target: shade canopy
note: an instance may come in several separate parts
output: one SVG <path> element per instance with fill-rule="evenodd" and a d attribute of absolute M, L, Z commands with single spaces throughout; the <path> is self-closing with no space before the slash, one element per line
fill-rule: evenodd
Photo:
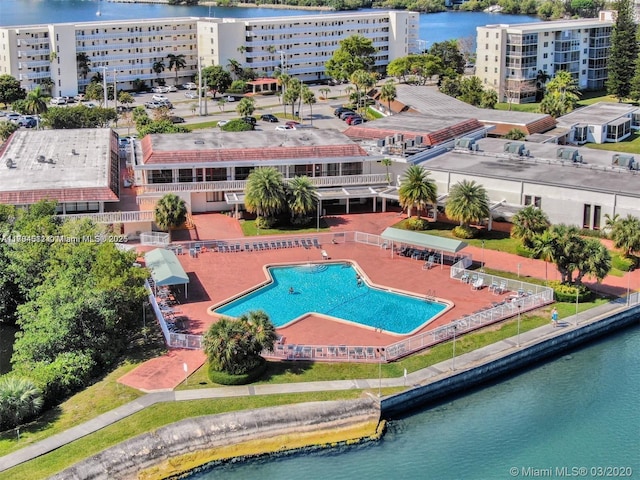
<path fill-rule="evenodd" d="M 165 286 L 185 284 L 189 284 L 189 278 L 173 251 L 158 248 L 148 252 L 145 255 L 145 263 L 151 272 L 153 280 L 157 286 Z"/>
<path fill-rule="evenodd" d="M 466 242 L 441 237 L 388 227 L 382 234 L 381 237 L 386 240 L 413 245 L 438 251 L 457 253 L 468 245 Z"/>

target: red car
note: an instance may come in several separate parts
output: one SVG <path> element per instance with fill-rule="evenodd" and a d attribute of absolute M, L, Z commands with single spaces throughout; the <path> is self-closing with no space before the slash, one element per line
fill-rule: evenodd
<path fill-rule="evenodd" d="M 285 124 L 285 125 L 290 126 L 296 128 L 300 125 L 300 123 L 295 121 L 287 121 Z"/>
<path fill-rule="evenodd" d="M 362 117 L 359 115 L 351 115 L 353 116 L 348 116 L 345 120 L 348 125 L 351 125 L 352 123 L 355 119 L 362 120 Z"/>

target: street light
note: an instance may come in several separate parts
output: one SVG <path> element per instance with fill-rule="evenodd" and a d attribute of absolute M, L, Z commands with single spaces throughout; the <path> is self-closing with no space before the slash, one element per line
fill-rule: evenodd
<path fill-rule="evenodd" d="M 453 347 L 452 366 L 452 370 L 454 371 L 456 370 L 455 365 L 455 354 L 456 348 L 455 350 L 456 344 L 456 334 L 457 324 L 453 323 L 455 324 L 452 324 L 453 330 Z"/>
<path fill-rule="evenodd" d="M 203 115 L 202 106 L 202 59 L 203 59 L 200 55 L 198 58 L 198 62 L 197 66 L 198 70 L 198 90 L 197 88 L 198 96 L 198 101 L 199 115 L 201 116 Z"/>
<path fill-rule="evenodd" d="M 381 395 L 381 374 L 382 356 L 385 352 L 385 348 L 384 347 L 380 347 L 376 349 L 379 357 L 379 385 L 378 396 L 380 399 Z"/>
<path fill-rule="evenodd" d="M 575 322 L 575 326 L 579 325 L 578 324 L 578 315 L 579 297 L 579 289 L 576 285 L 576 305 Z"/>
<path fill-rule="evenodd" d="M 485 242 L 483 239 L 481 243 L 482 249 L 482 262 L 481 271 L 484 272 L 484 264 L 485 266 L 484 257 L 484 252 Z"/>

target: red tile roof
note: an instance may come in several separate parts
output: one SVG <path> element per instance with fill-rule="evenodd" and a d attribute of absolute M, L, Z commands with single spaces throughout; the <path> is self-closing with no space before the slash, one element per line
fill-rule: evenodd
<path fill-rule="evenodd" d="M 78 188 L 56 189 L 29 190 L 10 192 L 11 191 L 0 192 L 0 203 L 17 205 L 32 204 L 42 200 L 56 200 L 61 203 L 72 202 L 96 202 L 101 201 L 114 202 L 119 200 L 115 193 L 109 187 L 99 187 L 95 188 Z"/>

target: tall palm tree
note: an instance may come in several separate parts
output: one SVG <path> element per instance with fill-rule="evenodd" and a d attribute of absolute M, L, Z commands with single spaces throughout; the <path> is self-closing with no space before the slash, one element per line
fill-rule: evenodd
<path fill-rule="evenodd" d="M 250 354 L 258 356 L 264 349 L 271 350 L 277 338 L 276 330 L 267 313 L 261 310 L 254 310 L 243 316 L 250 327 L 251 338 L 252 342 L 252 350 Z"/>
<path fill-rule="evenodd" d="M 237 60 L 233 59 L 229 59 L 228 63 L 228 67 L 230 72 L 235 79 L 237 79 L 241 77 L 242 71 L 243 70 L 241 65 Z"/>
<path fill-rule="evenodd" d="M 185 222 L 187 214 L 187 208 L 184 200 L 178 196 L 172 193 L 170 193 L 163 196 L 157 203 L 154 209 L 154 220 L 160 229 L 168 231 L 168 232 L 171 237 L 171 230 L 178 227 Z"/>
<path fill-rule="evenodd" d="M 349 78 L 350 82 L 356 87 L 357 99 L 357 108 L 362 110 L 361 100 L 362 94 L 366 93 L 366 90 L 374 86 L 376 82 L 375 74 L 364 70 L 357 70 L 353 72 Z"/>
<path fill-rule="evenodd" d="M 477 223 L 488 217 L 490 213 L 488 196 L 486 191 L 482 185 L 478 184 L 474 181 L 463 180 L 452 187 L 449 193 L 449 197 L 446 204 L 445 211 L 448 218 L 459 222 L 461 227 L 467 227 L 472 223 Z"/>
<path fill-rule="evenodd" d="M 40 86 L 36 86 L 36 88 L 28 93 L 25 102 L 25 109 L 28 113 L 36 116 L 37 127 L 39 127 L 39 116 L 47 111 L 48 108 L 45 99 L 46 97 L 41 90 Z"/>
<path fill-rule="evenodd" d="M 555 261 L 554 257 L 556 250 L 555 241 L 556 239 L 550 230 L 546 230 L 541 233 L 534 236 L 532 240 L 532 248 L 534 256 L 544 261 L 545 263 L 545 285 L 548 280 L 548 262 L 552 262 Z"/>
<path fill-rule="evenodd" d="M 18 426 L 25 420 L 39 413 L 43 405 L 43 400 L 42 393 L 30 380 L 12 375 L 7 375 L 0 378 L 0 428 L 13 428 Z"/>
<path fill-rule="evenodd" d="M 331 89 L 328 87 L 323 87 L 319 89 L 319 91 L 323 99 L 328 99 L 328 94 L 330 93 Z"/>
<path fill-rule="evenodd" d="M 301 98 L 303 103 L 309 106 L 310 111 L 311 125 L 313 125 L 313 106 L 316 102 L 316 98 L 315 95 L 307 85 L 302 86 Z"/>
<path fill-rule="evenodd" d="M 633 252 L 640 251 L 640 220 L 632 215 L 626 215 L 628 216 L 617 221 L 613 227 L 611 237 L 616 248 L 622 249 L 626 257 L 631 257 Z"/>
<path fill-rule="evenodd" d="M 388 158 L 386 158 L 382 160 L 381 163 L 386 169 L 386 179 L 387 183 L 390 183 L 390 175 L 389 168 L 392 164 L 392 160 Z"/>
<path fill-rule="evenodd" d="M 185 54 L 168 54 L 167 58 L 169 59 L 169 64 L 168 66 L 169 70 L 174 69 L 176 77 L 176 86 L 178 83 L 178 71 L 186 66 Z"/>
<path fill-rule="evenodd" d="M 392 113 L 391 108 L 391 103 L 397 98 L 397 93 L 395 85 L 392 79 L 383 84 L 380 91 L 380 100 L 387 102 L 388 109 L 389 113 Z"/>
<path fill-rule="evenodd" d="M 250 213 L 254 212 L 260 217 L 270 218 L 282 211 L 286 204 L 286 192 L 281 173 L 273 167 L 257 168 L 248 177 L 245 189 L 245 206 Z"/>
<path fill-rule="evenodd" d="M 513 216 L 512 221 L 513 226 L 511 230 L 511 237 L 520 239 L 526 248 L 531 248 L 533 240 L 535 236 L 542 233 L 548 229 L 550 225 L 548 218 L 542 210 L 532 205 L 528 205 Z"/>
<path fill-rule="evenodd" d="M 420 218 L 420 211 L 428 204 L 435 204 L 437 200 L 437 188 L 435 182 L 429 177 L 430 173 L 420 166 L 416 165 L 412 165 L 408 167 L 403 176 L 401 185 L 399 189 L 399 200 L 402 207 L 408 209 L 408 216 L 411 217 L 411 209 L 414 205 L 417 206 L 418 218 Z"/>
<path fill-rule="evenodd" d="M 614 227 L 619 220 L 620 222 L 620 215 L 616 213 L 612 215 L 608 214 L 604 215 L 605 220 L 605 224 L 604 229 L 603 229 L 609 238 L 610 238 L 611 235 Z"/>
<path fill-rule="evenodd" d="M 83 52 L 78 52 L 76 56 L 77 67 L 80 74 L 85 80 L 90 70 L 91 60 L 87 53 Z"/>
<path fill-rule="evenodd" d="M 290 181 L 287 186 L 287 201 L 292 217 L 292 221 L 296 218 L 303 218 L 308 217 L 311 212 L 316 208 L 318 200 L 315 187 L 307 176 L 297 176 Z"/>
<path fill-rule="evenodd" d="M 154 62 L 152 66 L 152 70 L 156 73 L 157 77 L 165 70 L 166 66 L 164 62 L 161 60 L 159 60 Z"/>

